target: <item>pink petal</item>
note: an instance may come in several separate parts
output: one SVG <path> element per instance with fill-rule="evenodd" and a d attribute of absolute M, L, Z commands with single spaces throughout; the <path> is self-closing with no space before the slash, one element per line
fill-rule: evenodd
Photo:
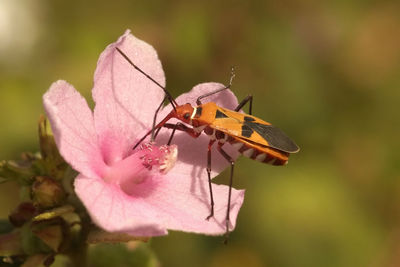
<path fill-rule="evenodd" d="M 162 224 L 149 216 L 147 211 L 146 202 L 141 200 L 142 207 L 138 208 L 134 207 L 128 197 L 116 184 L 106 182 L 102 179 L 97 178 L 93 179 L 80 174 L 76 178 L 74 183 L 75 191 L 85 206 L 92 219 L 98 226 L 107 231 L 112 232 L 124 232 L 139 236 L 156 236 L 168 234 L 166 230 Z"/>
<path fill-rule="evenodd" d="M 179 149 L 178 160 L 175 166 L 171 171 L 173 173 L 177 173 L 197 176 L 199 175 L 203 177 L 203 179 L 207 179 L 206 166 L 207 168 L 207 158 L 208 144 L 210 139 L 203 132 L 198 138 L 194 138 L 183 132 L 176 131 L 172 144 L 177 144 Z M 181 95 L 176 100 L 179 105 L 189 103 L 196 107 L 196 100 L 199 96 L 226 86 L 218 83 L 203 83 L 196 86 L 189 92 Z M 203 99 L 202 98 L 202 103 L 211 102 L 216 102 L 219 106 L 230 109 L 235 109 L 238 104 L 237 98 L 235 96 L 229 89 L 221 92 Z M 213 178 L 231 164 L 216 150 L 217 144 L 215 143 L 212 149 L 212 160 L 211 173 Z M 170 136 L 171 130 L 162 129 L 157 141 L 160 144 L 164 144 Z M 239 154 L 230 144 L 225 144 L 222 148 L 235 160 Z M 172 108 L 169 104 L 158 117 L 158 122 L 169 113 Z M 170 123 L 176 123 L 178 120 L 171 120 Z"/>
<path fill-rule="evenodd" d="M 151 204 L 160 214 L 164 214 L 161 219 L 168 229 L 175 230 L 216 235 L 224 234 L 226 230 L 225 223 L 228 195 L 228 186 L 212 184 L 215 205 L 214 208 L 214 217 L 207 221 L 205 219 L 210 213 L 210 204 L 209 187 L 208 182 L 200 179 L 192 179 L 184 175 L 173 174 L 170 172 L 166 175 L 159 177 L 159 185 L 150 194 L 146 196 L 146 202 Z M 237 216 L 244 199 L 244 190 L 237 190 L 232 187 L 232 194 L 230 210 L 230 231 L 235 228 Z"/>
<path fill-rule="evenodd" d="M 95 130 L 92 113 L 85 100 L 71 85 L 64 81 L 60 80 L 52 84 L 50 88 L 43 97 L 44 107 L 51 124 L 52 128 L 59 151 L 64 158 L 74 169 L 87 176 L 92 177 L 99 177 L 103 171 L 105 167 L 104 161 L 102 159 Z"/>
<path fill-rule="evenodd" d="M 101 179 L 88 179 L 81 175 L 75 180 L 75 190 L 87 208 L 93 220 L 104 229 L 111 232 L 126 232 L 138 236 L 153 236 L 166 234 L 167 229 L 216 235 L 225 233 L 225 221 L 228 187 L 221 185 L 213 185 L 215 205 L 215 215 L 209 221 L 205 220 L 210 211 L 208 189 L 208 184 L 199 180 L 192 180 L 183 175 L 160 175 L 147 180 L 138 186 L 136 192 L 129 196 L 113 184 L 108 184 Z M 232 189 L 231 218 L 231 225 L 230 230 L 234 229 L 237 216 L 243 201 L 244 191 Z"/>
<path fill-rule="evenodd" d="M 127 30 L 124 35 L 120 37 L 118 41 L 108 46 L 100 56 L 94 79 L 93 97 L 96 103 L 94 113 L 96 129 L 99 135 L 99 139 L 103 153 L 106 157 L 106 163 L 113 162 L 122 158 L 129 154 L 138 137 L 138 133 L 142 132 L 145 129 L 149 129 L 153 119 L 154 113 L 164 96 L 163 90 L 156 85 L 146 77 L 135 69 L 119 54 L 115 48 L 119 47 L 133 62 L 154 79 L 164 86 L 165 82 L 164 73 L 156 52 L 153 47 L 131 35 Z"/>

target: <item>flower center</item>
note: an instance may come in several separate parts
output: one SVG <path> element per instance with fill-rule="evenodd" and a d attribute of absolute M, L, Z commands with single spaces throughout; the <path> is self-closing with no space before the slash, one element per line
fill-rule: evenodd
<path fill-rule="evenodd" d="M 151 177 L 157 176 L 157 173 L 166 174 L 175 164 L 177 157 L 178 150 L 176 145 L 167 146 L 169 145 L 157 146 L 151 142 L 140 145 L 139 147 L 133 154 L 123 159 L 112 164 L 107 171 L 103 179 L 107 182 L 119 185 L 122 190 L 128 194 L 131 195 L 137 186 L 143 183 Z"/>

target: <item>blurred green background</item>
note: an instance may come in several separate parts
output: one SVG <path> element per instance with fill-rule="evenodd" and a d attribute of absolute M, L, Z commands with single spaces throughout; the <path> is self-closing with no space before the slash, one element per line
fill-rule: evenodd
<path fill-rule="evenodd" d="M 249 93 L 255 95 L 253 113 L 285 130 L 301 147 L 301 153 L 292 156 L 287 167 L 273 167 L 242 158 L 237 161 L 235 188 L 246 188 L 246 198 L 228 246 L 222 245 L 222 238 L 180 233 L 153 239 L 151 245 L 163 266 L 400 266 L 400 144 L 399 140 L 400 70 L 400 5 L 398 1 L 340 1 L 330 2 L 311 0 L 255 1 L 124 1 L 0 0 L 0 159 L 18 158 L 21 151 L 37 151 L 37 120 L 42 111 L 41 96 L 56 79 L 66 79 L 89 100 L 93 76 L 99 54 L 109 43 L 113 42 L 129 27 L 132 33 L 155 47 L 163 64 L 167 79 L 167 86 L 175 96 L 188 90 L 195 84 L 206 81 L 227 82 L 231 65 L 237 66 L 233 90 L 240 100 Z M 11 183 L 0 186 L 1 217 L 5 217 L 18 201 L 17 187 Z M 223 173 L 216 181 L 225 181 L 228 173 Z"/>

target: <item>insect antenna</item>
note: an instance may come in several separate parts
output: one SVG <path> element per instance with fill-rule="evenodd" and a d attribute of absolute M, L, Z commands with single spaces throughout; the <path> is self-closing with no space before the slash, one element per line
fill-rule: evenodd
<path fill-rule="evenodd" d="M 141 73 L 158 86 L 163 90 L 166 95 L 167 98 L 171 104 L 174 110 L 176 110 L 176 106 L 178 106 L 178 105 L 174 99 L 172 97 L 165 87 L 160 84 L 154 79 L 149 75 L 146 73 L 135 64 L 134 64 L 128 56 L 122 51 L 117 47 L 116 48 L 116 49 L 133 67 Z"/>
<path fill-rule="evenodd" d="M 159 87 L 164 91 L 165 95 L 163 99 L 160 104 L 156 110 L 153 119 L 152 128 L 153 129 L 149 132 L 138 141 L 133 148 L 134 150 L 151 132 L 151 142 L 153 142 L 155 138 L 155 137 L 158 133 L 160 128 L 156 131 L 155 132 L 156 126 L 156 122 L 158 113 L 163 105 L 163 104 L 167 98 L 168 99 L 172 106 L 175 111 L 176 111 L 176 106 L 179 106 L 170 94 L 166 89 L 165 87 L 160 84 L 154 79 L 135 64 L 132 61 L 124 52 L 117 47 L 116 46 L 116 50 L 126 59 L 128 63 Z"/>
<path fill-rule="evenodd" d="M 235 70 L 235 66 L 231 66 L 231 74 L 229 84 L 229 88 L 232 86 L 233 80 L 234 79 L 236 75 Z"/>
<path fill-rule="evenodd" d="M 220 88 L 216 90 L 200 96 L 197 98 L 196 103 L 197 105 L 201 105 L 201 99 L 212 95 L 220 92 L 224 90 L 229 89 L 231 88 L 234 77 L 236 76 L 235 71 L 235 67 L 232 66 L 231 69 L 231 74 L 228 86 L 221 88 Z"/>

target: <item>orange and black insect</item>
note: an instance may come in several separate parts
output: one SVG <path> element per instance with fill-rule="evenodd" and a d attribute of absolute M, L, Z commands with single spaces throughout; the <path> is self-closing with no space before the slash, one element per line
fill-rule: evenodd
<path fill-rule="evenodd" d="M 211 149 L 214 143 L 217 143 L 217 149 L 221 154 L 231 165 L 229 188 L 228 203 L 226 215 L 226 233 L 229 234 L 229 217 L 234 165 L 234 161 L 222 147 L 227 143 L 231 144 L 235 148 L 243 155 L 257 161 L 274 165 L 286 165 L 290 154 L 298 152 L 299 148 L 283 131 L 267 122 L 260 119 L 252 115 L 252 103 L 253 97 L 249 95 L 233 110 L 223 108 L 212 102 L 202 104 L 201 99 L 230 88 L 234 74 L 232 74 L 229 85 L 204 95 L 198 97 L 196 102 L 198 106 L 194 107 L 188 103 L 179 106 L 166 89 L 139 68 L 118 48 L 116 48 L 121 55 L 137 70 L 147 77 L 164 90 L 166 97 L 172 105 L 173 109 L 162 121 L 157 124 L 155 123 L 157 114 L 161 107 L 165 98 L 156 111 L 153 123 L 153 129 L 146 134 L 135 146 L 135 149 L 148 135 L 152 134 L 152 141 L 162 127 L 173 129 L 171 136 L 168 142 L 170 144 L 176 130 L 184 131 L 196 139 L 203 132 L 210 137 L 208 147 L 207 168 L 210 196 L 210 213 L 207 219 L 211 218 L 214 213 L 214 204 L 211 179 Z M 247 103 L 249 103 L 249 115 L 238 112 Z M 167 123 L 171 118 L 176 118 L 184 123 L 171 124 Z"/>

